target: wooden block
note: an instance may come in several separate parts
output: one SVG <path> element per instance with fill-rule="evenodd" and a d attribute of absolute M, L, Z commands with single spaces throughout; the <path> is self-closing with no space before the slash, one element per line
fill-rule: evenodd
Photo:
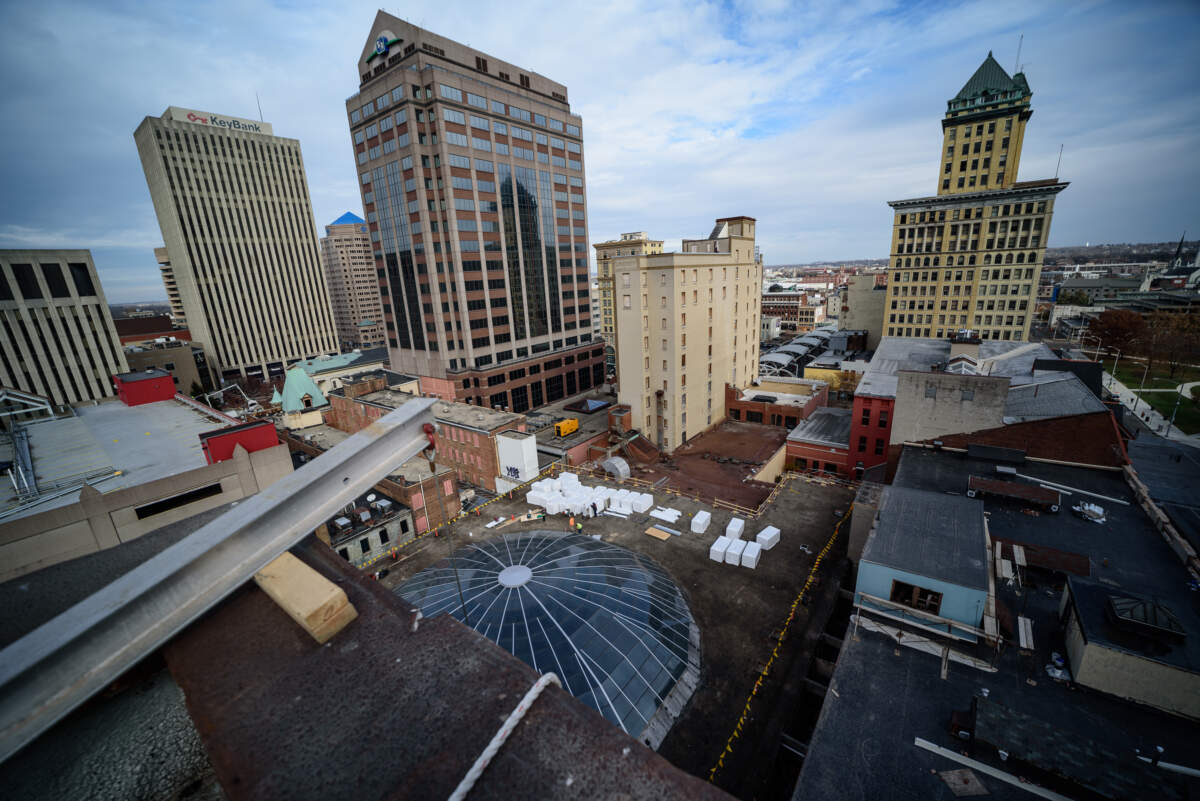
<path fill-rule="evenodd" d="M 645 533 L 662 541 L 665 541 L 670 539 L 672 535 L 666 532 L 660 530 L 654 527 L 652 527 L 645 530 Z"/>
<path fill-rule="evenodd" d="M 348 600 L 343 590 L 291 554 L 286 552 L 255 574 L 255 583 L 319 643 L 324 643 L 356 617 L 358 612 Z"/>

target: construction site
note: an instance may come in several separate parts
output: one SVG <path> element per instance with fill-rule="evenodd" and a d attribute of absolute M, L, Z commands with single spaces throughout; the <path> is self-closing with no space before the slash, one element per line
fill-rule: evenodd
<path fill-rule="evenodd" d="M 807 674 L 819 634 L 806 636 L 817 594 L 831 590 L 836 597 L 838 583 L 822 580 L 839 574 L 846 533 L 833 534 L 855 496 L 853 486 L 830 478 L 789 473 L 771 485 L 745 481 L 746 467 L 732 460 L 750 461 L 773 448 L 770 442 L 721 428 L 709 436 L 727 444 L 724 453 L 731 461 L 718 462 L 698 438 L 687 454 L 619 483 L 600 472 L 571 469 L 585 487 L 652 495 L 654 506 L 641 513 L 551 514 L 526 500 L 532 481 L 399 550 L 379 577 L 382 585 L 403 595 L 414 576 L 433 569 L 452 570 L 452 553 L 461 569 L 470 551 L 519 543 L 525 537 L 572 533 L 648 557 L 661 567 L 682 593 L 699 633 L 699 681 L 656 748 L 670 763 L 741 796 L 773 770 L 784 720 L 794 714 L 794 703 L 783 703 L 793 673 Z M 742 520 L 742 539 L 753 541 L 757 532 L 773 526 L 781 532 L 776 546 L 762 552 L 753 568 L 710 559 L 712 546 L 734 520 Z M 462 620 L 462 608 L 451 584 L 443 610 Z M 486 631 L 471 599 L 462 597 L 476 631 Z M 693 532 L 692 521 L 710 517 L 704 533 Z M 758 501 L 748 508 L 710 497 Z M 544 471 L 539 481 L 562 474 L 563 468 Z M 499 635 L 498 643 L 509 648 L 508 635 Z M 694 463 L 704 466 L 697 476 L 692 473 Z"/>

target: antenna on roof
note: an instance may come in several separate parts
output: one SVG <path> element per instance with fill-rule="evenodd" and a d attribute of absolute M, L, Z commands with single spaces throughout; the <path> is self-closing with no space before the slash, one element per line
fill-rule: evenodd
<path fill-rule="evenodd" d="M 1059 176 L 1059 171 L 1061 167 L 1062 156 L 1064 147 L 1064 145 L 1060 143 L 1060 151 L 1058 159 L 1058 163 L 1056 167 L 1055 180 L 1057 180 Z"/>
<path fill-rule="evenodd" d="M 257 104 L 260 116 L 260 120 L 265 122 L 258 93 L 256 92 L 256 104 Z"/>
<path fill-rule="evenodd" d="M 1014 67 L 1015 71 L 1020 71 L 1020 53 L 1022 48 L 1023 42 L 1023 33 L 1020 35 L 1016 59 L 1015 58 Z"/>

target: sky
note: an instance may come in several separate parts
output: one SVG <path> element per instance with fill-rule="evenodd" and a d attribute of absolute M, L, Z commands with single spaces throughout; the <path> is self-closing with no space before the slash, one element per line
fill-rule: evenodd
<path fill-rule="evenodd" d="M 890 2 L 883 0 L 700 2 L 696 0 L 497 3 L 420 0 L 386 11 L 565 84 L 583 126 L 590 241 L 640 229 L 676 248 L 681 238 L 705 237 L 717 217 L 753 215 L 767 265 L 887 257 L 893 219 L 886 201 L 935 194 L 945 102 L 957 93 L 990 51 L 1011 74 L 1022 34 L 1020 61 L 1034 94 L 1019 179 L 1053 178 L 1062 144 L 1061 178 L 1072 183 L 1057 199 L 1049 245 L 1172 240 L 1200 233 L 1200 8 L 1197 2 Z M 132 135 L 141 120 L 172 105 L 257 119 L 256 94 L 277 135 L 300 139 L 318 230 L 346 211 L 363 212 L 343 101 L 358 90 L 358 60 L 378 7 L 372 3 L 239 0 L 23 3 L 0 0 L 0 248 L 90 248 L 110 303 L 165 299 L 152 249 L 162 242 Z"/>

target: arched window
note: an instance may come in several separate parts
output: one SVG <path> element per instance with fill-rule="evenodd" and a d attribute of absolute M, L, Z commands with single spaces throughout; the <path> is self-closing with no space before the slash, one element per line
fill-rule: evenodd
<path fill-rule="evenodd" d="M 985 254 L 983 262 L 984 265 L 988 265 L 992 263 L 992 258 L 991 254 Z"/>
<path fill-rule="evenodd" d="M 1036 253 L 1031 252 L 1028 256 L 1028 263 L 1036 263 L 1037 259 L 1036 257 Z"/>
<path fill-rule="evenodd" d="M 930 257 L 925 257 L 923 266 L 927 266 L 926 267 L 930 266 Z"/>
<path fill-rule="evenodd" d="M 1025 254 L 1023 253 L 1017 253 L 1016 263 L 1020 264 L 1024 264 Z"/>
<path fill-rule="evenodd" d="M 957 260 L 957 266 L 962 266 L 964 263 L 964 257 L 960 255 Z"/>
<path fill-rule="evenodd" d="M 1005 256 L 1005 264 L 1013 264 L 1013 254 L 1008 252 Z"/>
<path fill-rule="evenodd" d="M 933 266 L 939 266 L 940 258 L 940 257 L 935 256 L 933 259 Z"/>
<path fill-rule="evenodd" d="M 304 408 L 312 408 L 313 403 L 311 395 L 305 394 L 301 399 Z"/>

